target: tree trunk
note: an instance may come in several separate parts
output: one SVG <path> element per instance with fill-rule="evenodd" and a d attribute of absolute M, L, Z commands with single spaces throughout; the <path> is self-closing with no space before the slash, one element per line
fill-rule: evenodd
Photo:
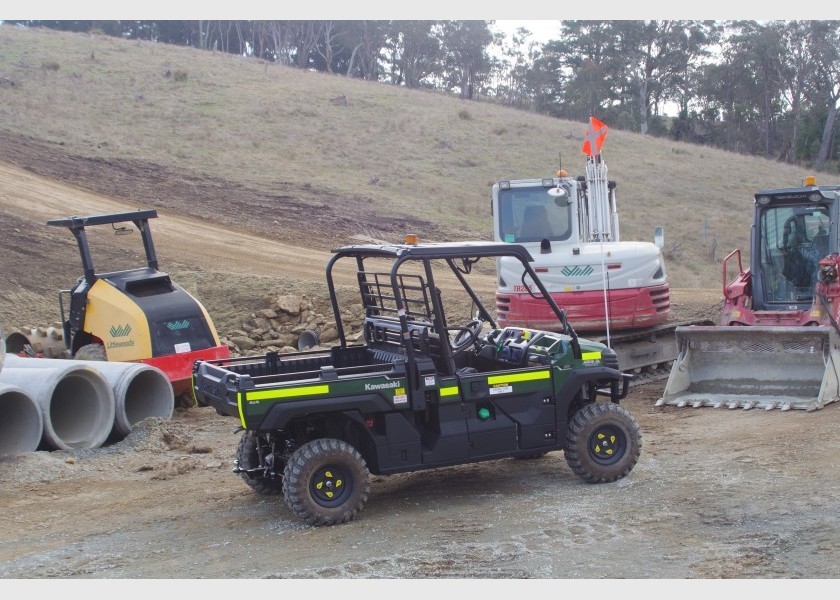
<path fill-rule="evenodd" d="M 815 168 L 819 170 L 828 158 L 835 123 L 837 115 L 837 108 L 836 99 L 832 97 L 827 116 L 823 132 L 820 148 L 815 164 Z"/>
<path fill-rule="evenodd" d="M 355 58 L 360 46 L 360 44 L 353 48 L 346 73 L 346 76 L 349 77 L 351 76 L 355 61 Z"/>
<path fill-rule="evenodd" d="M 639 101 L 640 131 L 642 135 L 647 135 L 648 131 L 648 107 L 647 102 L 648 96 L 647 92 L 648 86 L 648 82 L 647 78 L 640 78 L 639 91 Z"/>

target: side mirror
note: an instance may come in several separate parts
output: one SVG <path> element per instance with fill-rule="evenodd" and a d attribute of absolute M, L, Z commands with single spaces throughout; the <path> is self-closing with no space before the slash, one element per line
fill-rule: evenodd
<path fill-rule="evenodd" d="M 559 186 L 557 187 L 549 188 L 547 191 L 548 195 L 554 198 L 555 204 L 559 207 L 565 208 L 565 207 L 569 206 L 569 198 L 566 190 Z"/>
<path fill-rule="evenodd" d="M 660 226 L 657 226 L 654 231 L 654 243 L 658 248 L 662 249 L 664 246 L 664 227 Z"/>

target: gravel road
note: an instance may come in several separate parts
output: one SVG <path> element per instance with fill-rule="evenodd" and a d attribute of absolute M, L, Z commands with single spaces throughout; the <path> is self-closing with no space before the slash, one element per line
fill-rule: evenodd
<path fill-rule="evenodd" d="M 373 479 L 370 501 L 357 520 L 341 526 L 314 529 L 295 519 L 280 497 L 258 496 L 230 471 L 236 443 L 235 422 L 208 408 L 179 409 L 172 421 L 145 420 L 123 442 L 101 449 L 72 452 L 38 452 L 0 459 L 0 578 L 331 578 L 539 578 L 836 578 L 840 561 L 840 530 L 836 517 L 840 504 L 840 476 L 836 468 L 840 406 L 836 403 L 813 413 L 653 407 L 665 384 L 660 380 L 635 387 L 623 404 L 636 416 L 644 435 L 640 461 L 628 477 L 613 484 L 587 485 L 573 476 L 560 451 L 532 461 L 504 460 Z"/>

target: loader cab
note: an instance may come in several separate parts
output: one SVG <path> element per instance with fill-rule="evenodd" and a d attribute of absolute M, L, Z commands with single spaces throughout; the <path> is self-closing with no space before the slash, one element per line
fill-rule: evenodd
<path fill-rule="evenodd" d="M 806 310 L 811 306 L 819 269 L 818 262 L 827 255 L 838 251 L 837 227 L 838 187 L 814 187 L 805 188 L 766 190 L 755 195 L 755 216 L 751 236 L 751 252 L 754 264 L 753 269 L 753 310 Z"/>

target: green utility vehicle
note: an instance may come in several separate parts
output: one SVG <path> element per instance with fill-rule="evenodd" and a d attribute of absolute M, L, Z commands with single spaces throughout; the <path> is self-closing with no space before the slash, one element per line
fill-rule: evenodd
<path fill-rule="evenodd" d="M 329 350 L 199 361 L 194 364 L 193 385 L 196 399 L 240 420 L 243 429 L 234 469 L 252 489 L 263 494 L 283 494 L 291 511 L 311 525 L 330 525 L 352 520 L 368 500 L 370 473 L 384 475 L 503 458 L 534 458 L 562 449 L 571 469 L 586 482 L 612 482 L 627 475 L 637 462 L 641 447 L 640 429 L 631 414 L 617 404 L 627 393 L 630 376 L 620 372 L 616 354 L 603 344 L 579 338 L 530 265 L 533 259 L 524 246 L 507 243 L 464 242 L 452 243 L 345 246 L 336 250 L 325 268 L 339 342 Z M 499 329 L 468 280 L 480 258 L 491 259 L 484 276 L 492 275 L 494 259 L 503 256 L 517 258 L 562 325 L 562 333 L 510 327 Z M 364 313 L 363 334 L 355 344 L 348 343 L 334 279 L 339 264 L 356 274 Z M 462 291 L 464 320 L 451 325 L 444 311 L 444 295 Z"/>

